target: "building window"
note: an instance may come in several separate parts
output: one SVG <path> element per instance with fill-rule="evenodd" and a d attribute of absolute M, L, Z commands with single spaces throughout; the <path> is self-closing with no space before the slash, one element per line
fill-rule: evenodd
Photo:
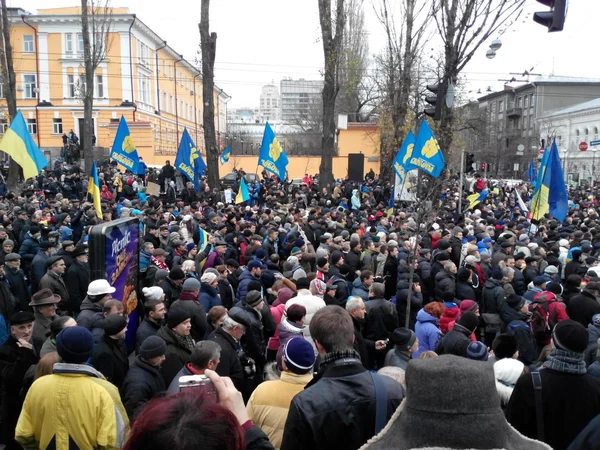
<path fill-rule="evenodd" d="M 95 49 L 99 49 L 97 50 L 99 51 L 105 47 L 104 43 L 105 39 L 105 35 L 103 33 L 99 32 L 100 33 L 95 33 L 94 38 L 94 43 Z"/>
<path fill-rule="evenodd" d="M 26 53 L 33 53 L 34 51 L 34 36 L 32 35 L 24 35 L 23 38 L 23 52 Z"/>
<path fill-rule="evenodd" d="M 584 139 L 582 139 L 586 142 L 588 142 L 588 137 L 589 131 L 588 133 L 588 128 L 585 128 L 584 131 Z"/>
<path fill-rule="evenodd" d="M 72 53 L 73 51 L 73 43 L 72 34 L 66 34 L 65 37 L 65 49 L 66 53 Z"/>
<path fill-rule="evenodd" d="M 530 97 L 530 107 L 533 107 L 534 105 L 534 94 L 531 94 Z"/>
<path fill-rule="evenodd" d="M 75 91 L 76 93 L 75 86 L 74 75 L 68 75 L 68 95 L 70 98 L 74 98 L 75 96 Z"/>
<path fill-rule="evenodd" d="M 162 60 L 162 67 L 163 75 L 166 76 L 167 74 L 166 65 L 166 61 L 164 60 Z"/>
<path fill-rule="evenodd" d="M 96 98 L 103 98 L 104 96 L 103 76 L 100 74 L 96 76 Z"/>
<path fill-rule="evenodd" d="M 522 97 L 518 97 L 517 100 L 517 108 L 522 108 Z"/>
<path fill-rule="evenodd" d="M 35 91 L 37 85 L 36 74 L 24 74 L 23 77 L 23 87 L 24 89 L 23 98 L 33 99 L 38 97 Z"/>
<path fill-rule="evenodd" d="M 84 42 L 83 35 L 81 34 L 77 34 L 77 52 L 79 53 L 83 53 L 84 51 Z"/>
<path fill-rule="evenodd" d="M 158 133 L 156 124 L 154 124 L 153 127 L 154 139 L 156 140 L 158 137 Z"/>
<path fill-rule="evenodd" d="M 148 77 L 142 76 L 144 77 L 140 77 L 139 81 L 140 99 L 142 103 L 148 104 L 150 103 L 149 98 L 150 98 L 149 93 L 149 84 Z"/>
<path fill-rule="evenodd" d="M 524 96 L 524 108 L 528 108 L 528 96 L 526 96 L 528 95 Z"/>
<path fill-rule="evenodd" d="M 0 134 L 4 134 L 8 128 L 8 124 L 7 119 L 0 119 Z"/>
<path fill-rule="evenodd" d="M 163 101 L 162 110 L 169 112 L 168 111 L 168 94 L 165 92 L 163 92 Z"/>
<path fill-rule="evenodd" d="M 63 128 L 62 119 L 60 118 L 53 118 L 53 134 L 63 134 Z"/>
<path fill-rule="evenodd" d="M 27 119 L 27 127 L 30 134 L 35 135 L 37 134 L 37 126 L 36 119 Z"/>
<path fill-rule="evenodd" d="M 173 114 L 174 114 L 175 108 L 174 99 L 172 95 L 170 95 L 170 113 Z"/>
<path fill-rule="evenodd" d="M 148 66 L 149 54 L 149 49 L 144 43 L 140 42 L 139 42 L 139 55 L 138 57 L 139 63 L 145 66 Z"/>
<path fill-rule="evenodd" d="M 173 77 L 173 66 L 171 65 L 169 65 L 169 78 L 172 79 Z"/>

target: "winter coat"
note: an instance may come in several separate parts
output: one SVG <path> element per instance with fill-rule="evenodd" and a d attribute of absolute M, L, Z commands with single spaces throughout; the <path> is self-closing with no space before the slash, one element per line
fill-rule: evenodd
<path fill-rule="evenodd" d="M 333 275 L 327 282 L 336 286 L 335 299 L 335 304 L 342 306 L 344 306 L 350 293 L 350 287 L 353 285 L 344 278 L 340 275 Z"/>
<path fill-rule="evenodd" d="M 149 364 L 137 356 L 131 365 L 120 390 L 124 406 L 131 421 L 148 401 L 165 391 L 165 386 L 163 378 L 158 368 Z"/>
<path fill-rule="evenodd" d="M 22 269 L 13 269 L 7 266 L 4 267 L 5 274 L 5 278 L 8 283 L 11 292 L 16 303 L 16 309 L 26 311 L 31 311 L 31 307 L 29 306 L 30 300 L 30 292 L 27 285 L 27 277 Z"/>
<path fill-rule="evenodd" d="M 300 375 L 289 372 L 282 372 L 280 380 L 268 381 L 260 384 L 252 394 L 248 402 L 246 407 L 249 418 L 256 425 L 265 432 L 274 448 L 280 449 L 285 425 L 291 401 L 299 393 L 304 389 L 307 383 L 311 381 L 313 377 L 312 373 Z"/>
<path fill-rule="evenodd" d="M 505 333 L 513 335 L 517 341 L 519 356 L 519 360 L 525 364 L 525 366 L 529 366 L 534 363 L 535 363 L 539 356 L 539 350 L 532 330 L 530 324 L 520 320 L 512 320 L 506 328 Z"/>
<path fill-rule="evenodd" d="M 351 250 L 348 253 L 344 254 L 344 260 L 346 264 L 350 267 L 350 274 L 349 279 L 354 280 L 356 276 L 356 272 L 361 270 L 361 265 L 360 254 L 357 254 L 355 251 Z"/>
<path fill-rule="evenodd" d="M 451 294 L 454 299 L 456 291 L 456 287 L 455 276 L 443 270 L 436 274 L 435 279 L 434 296 L 436 301 L 441 302 L 445 301 L 444 294 Z"/>
<path fill-rule="evenodd" d="M 370 354 L 374 354 L 376 350 L 374 341 L 368 340 L 364 338 L 363 330 L 365 322 L 364 318 L 363 320 L 352 317 L 352 320 L 354 328 L 354 337 L 353 348 L 359 356 L 362 364 L 365 368 L 369 367 L 371 363 L 370 358 Z"/>
<path fill-rule="evenodd" d="M 198 299 L 203 308 L 206 313 L 214 306 L 221 306 L 222 304 L 221 300 L 218 293 L 217 289 L 213 287 L 206 283 L 201 283 L 201 285 Z"/>
<path fill-rule="evenodd" d="M 229 309 L 234 305 L 235 301 L 235 290 L 227 279 L 220 278 L 218 282 L 218 287 L 220 300 L 223 306 Z"/>
<path fill-rule="evenodd" d="M 369 298 L 369 288 L 362 283 L 360 279 L 360 277 L 357 277 L 352 284 L 353 287 L 351 295 L 360 297 L 365 302 L 367 302 Z"/>
<path fill-rule="evenodd" d="M 95 345 L 90 363 L 93 367 L 104 375 L 109 382 L 120 388 L 129 369 L 129 363 L 127 351 L 123 339 L 117 340 L 105 335 L 100 343 Z"/>
<path fill-rule="evenodd" d="M 49 318 L 42 315 L 37 308 L 34 311 L 35 320 L 33 324 L 33 329 L 32 333 L 31 342 L 39 355 L 41 348 L 47 337 L 46 333 L 49 334 L 50 326 L 54 318 Z"/>
<path fill-rule="evenodd" d="M 420 278 L 420 282 L 422 289 L 423 295 L 427 302 L 433 293 L 433 288 L 432 267 L 430 261 L 423 257 L 418 257 L 418 266 L 416 271 Z"/>
<path fill-rule="evenodd" d="M 229 334 L 219 326 L 208 338 L 214 341 L 221 346 L 220 361 L 215 371 L 221 376 L 230 378 L 238 391 L 245 392 L 246 388 L 246 379 L 238 353 L 241 349 L 240 344 Z"/>
<path fill-rule="evenodd" d="M 466 299 L 473 300 L 478 300 L 475 291 L 472 286 L 470 282 L 457 282 L 456 285 L 456 299 L 461 300 L 461 301 Z"/>
<path fill-rule="evenodd" d="M 203 307 L 190 292 L 182 292 L 179 299 L 174 302 L 171 306 L 171 309 L 176 308 L 181 308 L 185 310 L 190 314 L 192 327 L 190 333 L 193 339 L 197 342 L 204 339 L 207 333 L 208 327 L 208 322 L 205 309 Z"/>
<path fill-rule="evenodd" d="M 526 291 L 527 289 L 527 283 L 525 282 L 525 278 L 523 274 L 520 270 L 515 268 L 514 275 L 514 279 L 513 277 L 512 283 L 515 293 L 522 296 Z"/>
<path fill-rule="evenodd" d="M 260 281 L 260 279 L 254 277 L 248 269 L 245 269 L 242 273 L 238 278 L 237 299 L 242 302 L 245 302 L 246 297 L 248 290 L 248 286 L 251 281 Z"/>
<path fill-rule="evenodd" d="M 586 374 L 573 374 L 561 372 L 548 368 L 539 371 L 542 383 L 543 413 L 545 437 L 544 441 L 556 450 L 565 450 L 569 445 L 594 417 L 600 414 L 600 380 Z M 507 421 L 522 434 L 533 439 L 537 438 L 536 413 L 536 404 L 532 376 L 524 373 L 517 382 L 505 412 Z"/>
<path fill-rule="evenodd" d="M 253 308 L 247 305 L 245 306 L 235 306 L 230 311 L 230 316 L 234 317 L 238 316 L 243 317 L 246 327 L 246 332 L 241 339 L 241 343 L 246 351 L 247 355 L 255 361 L 257 368 L 262 368 L 266 362 L 266 342 L 263 330 L 263 326 L 260 313 Z"/>
<path fill-rule="evenodd" d="M 467 329 L 458 323 L 456 323 L 452 330 L 451 330 L 439 340 L 436 350 L 437 355 L 450 354 L 465 357 L 467 356 L 467 347 L 471 342 L 470 338 L 471 332 Z"/>
<path fill-rule="evenodd" d="M 24 269 L 26 270 L 30 267 L 31 263 L 38 252 L 40 248 L 39 241 L 32 236 L 28 231 L 21 245 L 18 252 L 21 257 L 23 264 Z"/>
<path fill-rule="evenodd" d="M 390 366 L 397 367 L 401 369 L 406 370 L 408 366 L 411 356 L 403 352 L 396 348 L 393 348 L 387 352 L 384 362 L 384 367 Z"/>
<path fill-rule="evenodd" d="M 51 271 L 49 271 L 41 278 L 39 285 L 39 290 L 44 289 L 50 289 L 52 293 L 61 296 L 61 301 L 57 305 L 58 309 L 71 315 L 73 310 L 66 284 L 61 275 Z"/>
<path fill-rule="evenodd" d="M 396 328 L 398 328 L 398 317 L 396 307 L 390 302 L 384 298 L 378 297 L 370 300 L 365 303 L 366 311 L 366 323 L 364 335 L 366 339 L 374 341 L 388 339 Z"/>
<path fill-rule="evenodd" d="M 302 289 L 298 291 L 297 296 L 291 299 L 286 302 L 285 310 L 287 311 L 292 304 L 299 304 L 305 307 L 306 311 L 306 315 L 304 321 L 304 325 L 303 336 L 314 346 L 314 342 L 310 335 L 309 327 L 311 319 L 317 311 L 326 306 L 324 300 L 311 294 L 310 291 Z"/>
<path fill-rule="evenodd" d="M 148 337 L 156 335 L 161 326 L 161 325 L 151 320 L 147 317 L 144 318 L 138 327 L 136 331 L 136 354 L 139 354 L 139 350 L 142 344 Z"/>
<path fill-rule="evenodd" d="M 45 263 L 49 257 L 44 250 L 40 249 L 32 261 L 30 269 L 30 277 L 31 292 L 35 293 L 39 290 L 38 288 L 41 278 L 45 275 L 46 271 Z"/>
<path fill-rule="evenodd" d="M 157 285 L 162 288 L 165 295 L 164 303 L 167 308 L 171 307 L 171 306 L 179 297 L 182 291 L 182 286 L 175 284 L 168 276 Z"/>
<path fill-rule="evenodd" d="M 67 284 L 70 302 L 74 313 L 78 313 L 80 310 L 82 301 L 87 296 L 87 289 L 90 282 L 90 270 L 88 264 L 83 264 L 74 259 L 72 266 L 71 264 L 67 272 Z"/>
<path fill-rule="evenodd" d="M 162 373 L 165 387 L 169 385 L 179 370 L 190 360 L 191 350 L 185 346 L 179 336 L 177 335 L 165 325 L 158 331 L 156 335 L 164 340 L 167 345 L 167 349 L 165 354 L 166 358 L 161 365 L 161 375 Z"/>
<path fill-rule="evenodd" d="M 481 313 L 499 314 L 502 321 L 507 324 L 511 321 L 520 319 L 520 315 L 506 303 L 506 296 L 501 281 L 493 279 L 488 279 L 484 285 L 482 300 Z"/>
<path fill-rule="evenodd" d="M 29 389 L 15 432 L 15 440 L 26 449 L 64 449 L 76 447 L 82 449 L 119 449 L 126 437 L 129 421 L 116 387 L 102 377 L 100 373 L 90 366 L 59 363 L 54 366 L 54 373 L 40 378 Z"/>
<path fill-rule="evenodd" d="M 462 247 L 462 240 L 454 236 L 449 239 L 449 242 L 451 247 L 450 260 L 458 267 L 460 267 L 460 259 Z"/>
<path fill-rule="evenodd" d="M 500 398 L 502 407 L 505 407 L 508 403 L 518 379 L 523 374 L 524 364 L 518 360 L 510 358 L 505 358 L 494 362 L 494 372 L 496 380 L 496 388 Z"/>
<path fill-rule="evenodd" d="M 77 318 L 77 322 L 78 326 L 84 327 L 91 331 L 95 326 L 97 321 L 101 320 L 101 317 L 103 309 L 99 304 L 93 302 L 86 296 L 81 305 L 81 309 L 80 313 Z M 100 316 L 97 314 L 100 313 Z"/>
<path fill-rule="evenodd" d="M 391 255 L 388 255 L 383 268 L 383 275 L 384 279 L 385 291 L 384 298 L 389 299 L 395 295 L 398 277 L 397 271 L 399 262 L 397 258 Z"/>
<path fill-rule="evenodd" d="M 441 331 L 438 325 L 439 322 L 437 318 L 428 313 L 422 308 L 417 314 L 415 328 L 415 333 L 419 343 L 417 351 L 413 353 L 412 358 L 418 358 L 420 354 L 426 351 L 435 351 L 437 343 L 442 335 Z"/>
<path fill-rule="evenodd" d="M 596 314 L 600 313 L 600 304 L 594 295 L 585 290 L 579 294 L 572 297 L 571 298 L 566 308 L 566 312 L 569 317 L 586 327 L 592 322 L 592 317 Z"/>
<path fill-rule="evenodd" d="M 299 393 L 292 400 L 285 426 L 281 450 L 306 450 L 357 449 L 367 442 L 375 433 L 375 394 L 372 376 L 362 365 L 358 359 L 348 360 L 342 365 L 332 363 L 327 366 Z M 387 409 L 387 421 L 392 416 L 404 396 L 402 386 L 392 379 L 373 374 L 374 377 L 379 377 L 386 387 Z"/>
<path fill-rule="evenodd" d="M 406 312 L 409 288 L 409 274 L 404 274 L 399 277 L 396 294 L 396 307 L 398 315 L 398 320 L 399 326 L 404 327 L 406 323 L 406 319 L 407 315 Z M 413 287 L 413 291 L 411 295 L 410 311 L 409 320 L 409 328 L 414 329 L 417 313 L 423 305 L 423 297 L 421 293 L 415 292 Z"/>

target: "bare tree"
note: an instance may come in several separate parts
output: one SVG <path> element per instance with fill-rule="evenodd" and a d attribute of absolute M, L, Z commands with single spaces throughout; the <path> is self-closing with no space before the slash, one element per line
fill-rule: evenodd
<path fill-rule="evenodd" d="M 112 18 L 112 11 L 110 7 L 110 0 L 81 0 L 81 20 L 84 51 L 85 83 L 80 88 L 84 106 L 84 126 L 80 136 L 84 159 L 84 164 L 86 173 L 90 172 L 94 160 L 93 145 L 94 128 L 93 123 L 93 109 L 96 71 L 102 62 L 106 60 L 107 51 L 111 44 L 110 39 L 110 29 Z"/>
<path fill-rule="evenodd" d="M 208 183 L 211 188 L 215 188 L 219 186 L 218 150 L 216 138 L 214 111 L 214 68 L 216 53 L 217 32 L 209 33 L 209 18 L 210 0 L 201 0 L 201 20 L 199 26 L 201 44 L 201 50 L 203 89 L 203 124 L 205 144 L 207 159 L 207 167 Z"/>
<path fill-rule="evenodd" d="M 478 48 L 495 33 L 503 27 L 509 26 L 512 21 L 517 19 L 521 13 L 525 0 L 432 0 L 432 11 L 438 31 L 444 45 L 443 75 L 440 81 L 442 86 L 456 85 L 460 73 L 471 59 Z M 443 102 L 442 106 L 438 140 L 442 151 L 447 152 L 452 143 L 454 118 L 452 109 Z"/>
<path fill-rule="evenodd" d="M 4 96 L 6 100 L 9 118 L 11 122 L 17 113 L 16 78 L 12 51 L 11 32 L 7 9 L 6 0 L 1 0 L 1 9 L 2 19 L 0 23 L 2 27 L 2 32 L 0 36 L 1 41 L 0 46 L 0 68 L 2 76 L 2 85 Z M 11 157 L 9 168 L 7 185 L 10 190 L 14 190 L 17 187 L 19 175 L 19 167 Z"/>
<path fill-rule="evenodd" d="M 346 14 L 344 0 L 336 0 L 336 6 L 335 17 L 332 16 L 332 0 L 318 0 L 323 49 L 324 53 L 324 82 L 322 94 L 323 117 L 322 136 L 322 153 L 319 174 L 321 186 L 325 186 L 334 182 L 333 177 L 332 162 L 335 151 L 335 136 L 336 132 L 335 111 L 336 100 L 339 90 L 339 64 L 341 56 L 342 42 L 346 20 Z"/>

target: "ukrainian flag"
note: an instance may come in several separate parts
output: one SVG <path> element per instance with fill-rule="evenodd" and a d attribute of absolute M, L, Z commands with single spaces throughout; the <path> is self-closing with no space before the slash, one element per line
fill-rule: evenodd
<path fill-rule="evenodd" d="M 389 219 L 393 214 L 394 209 L 395 191 L 395 185 L 391 193 L 390 199 L 388 203 L 387 216 Z"/>
<path fill-rule="evenodd" d="M 199 227 L 199 236 L 200 246 L 199 250 L 201 253 L 205 249 L 208 244 L 209 246 L 209 240 L 210 236 L 203 228 Z"/>
<path fill-rule="evenodd" d="M 236 204 L 245 202 L 249 200 L 250 200 L 250 196 L 249 191 L 245 182 L 244 178 L 242 177 L 237 195 L 236 196 L 235 202 Z"/>
<path fill-rule="evenodd" d="M 568 212 L 568 201 L 566 185 L 564 179 L 558 149 L 554 140 L 550 149 L 545 152 L 540 168 L 538 178 L 538 183 L 531 203 L 532 205 L 531 213 L 532 219 L 538 220 L 547 213 L 561 222 L 565 220 Z"/>
<path fill-rule="evenodd" d="M 479 193 L 475 193 L 471 195 L 467 196 L 467 201 L 468 199 L 469 203 L 466 209 L 468 210 L 471 209 L 482 201 L 486 198 L 488 194 L 488 190 L 484 189 Z"/>
<path fill-rule="evenodd" d="M 92 167 L 88 183 L 88 188 L 87 193 L 92 196 L 94 208 L 99 219 L 103 218 L 101 207 L 100 189 L 97 170 L 95 161 L 94 160 Z"/>
<path fill-rule="evenodd" d="M 22 168 L 24 177 L 28 179 L 38 175 L 48 164 L 43 154 L 37 146 L 29 133 L 26 123 L 21 111 L 19 110 L 11 122 L 10 127 L 5 133 L 0 143 L 0 149 L 10 156 Z"/>
<path fill-rule="evenodd" d="M 229 161 L 231 152 L 231 148 L 229 147 L 227 147 L 220 156 L 220 164 L 223 165 L 227 163 Z"/>

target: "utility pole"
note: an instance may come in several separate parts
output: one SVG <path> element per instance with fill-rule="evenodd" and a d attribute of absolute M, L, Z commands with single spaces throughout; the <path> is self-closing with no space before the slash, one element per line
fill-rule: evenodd
<path fill-rule="evenodd" d="M 458 208 L 459 214 L 462 214 L 462 204 L 463 186 L 464 168 L 465 164 L 464 159 L 465 153 L 465 149 L 462 149 L 461 152 L 460 172 L 459 189 L 459 193 Z"/>

